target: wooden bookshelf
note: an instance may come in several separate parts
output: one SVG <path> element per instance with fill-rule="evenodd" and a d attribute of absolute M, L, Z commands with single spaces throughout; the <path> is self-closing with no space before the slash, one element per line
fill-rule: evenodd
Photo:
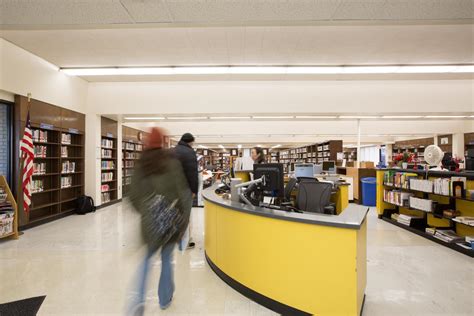
<path fill-rule="evenodd" d="M 136 129 L 125 126 L 122 126 L 122 190 L 122 191 L 125 196 L 128 192 L 132 177 L 134 168 L 136 163 L 136 160 L 139 159 L 143 150 L 143 137 L 146 137 L 147 133 Z"/>
<path fill-rule="evenodd" d="M 399 141 L 395 142 L 392 148 L 392 159 L 397 155 L 401 153 L 405 153 L 406 152 L 415 154 L 416 159 L 417 163 L 423 163 L 425 162 L 424 158 L 424 154 L 425 148 L 429 146 L 434 144 L 434 137 L 429 138 L 415 139 L 411 140 Z"/>
<path fill-rule="evenodd" d="M 5 196 L 0 198 L 0 202 L 6 201 L 10 203 L 11 209 L 7 211 L 0 211 L 0 239 L 6 238 L 10 237 L 11 238 L 17 239 L 19 235 L 18 232 L 18 210 L 16 202 L 14 197 L 4 176 L 0 174 L 0 186 L 3 190 Z M 13 215 L 13 218 L 10 216 Z"/>
<path fill-rule="evenodd" d="M 32 99 L 30 110 L 30 118 L 33 134 L 33 142 L 35 153 L 34 163 L 35 171 L 32 180 L 32 202 L 29 213 L 23 212 L 23 197 L 21 191 L 22 163 L 14 165 L 14 183 L 20 183 L 16 189 L 16 195 L 19 207 L 19 228 L 27 228 L 72 214 L 76 207 L 76 201 L 78 197 L 84 194 L 84 167 L 85 115 Z M 22 96 L 15 96 L 15 111 L 14 116 L 15 124 L 14 143 L 17 148 L 23 135 L 28 108 L 27 98 Z M 19 159 L 19 153 L 14 153 L 14 159 Z"/>
<path fill-rule="evenodd" d="M 116 121 L 103 117 L 101 119 L 101 184 L 100 188 L 101 194 L 101 204 L 105 204 L 114 202 L 118 200 L 118 170 L 117 131 L 118 125 Z"/>

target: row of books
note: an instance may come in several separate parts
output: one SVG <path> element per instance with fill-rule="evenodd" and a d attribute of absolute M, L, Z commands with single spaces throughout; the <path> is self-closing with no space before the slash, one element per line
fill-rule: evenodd
<path fill-rule="evenodd" d="M 73 178 L 70 176 L 66 176 L 68 177 L 61 177 L 61 188 L 67 188 L 72 186 L 73 184 Z"/>
<path fill-rule="evenodd" d="M 438 178 L 433 181 L 433 192 L 437 194 L 449 196 L 461 197 L 465 197 L 465 190 L 467 187 L 467 177 L 452 177 L 450 178 Z"/>
<path fill-rule="evenodd" d="M 110 186 L 108 184 L 104 184 L 102 185 L 101 186 L 101 192 L 106 192 L 110 190 Z"/>
<path fill-rule="evenodd" d="M 46 158 L 47 156 L 47 146 L 39 145 L 35 145 L 34 148 L 34 157 L 39 158 Z"/>
<path fill-rule="evenodd" d="M 32 180 L 30 186 L 31 193 L 36 193 L 44 191 L 44 189 L 43 180 Z"/>
<path fill-rule="evenodd" d="M 134 161 L 125 161 L 124 163 L 124 167 L 129 168 L 133 168 L 134 166 Z"/>
<path fill-rule="evenodd" d="M 391 219 L 397 221 L 397 222 L 406 226 L 411 226 L 412 223 L 417 220 L 423 220 L 423 217 L 411 215 L 407 215 L 403 214 L 394 213 L 391 215 Z"/>
<path fill-rule="evenodd" d="M 397 187 L 398 188 L 409 189 L 410 187 L 409 183 L 410 179 L 415 179 L 419 176 L 417 174 L 404 172 L 400 172 L 389 170 L 391 171 L 386 171 L 384 174 L 384 184 Z"/>
<path fill-rule="evenodd" d="M 123 179 L 123 183 L 124 187 L 126 185 L 130 185 L 131 183 L 131 177 L 124 177 Z"/>
<path fill-rule="evenodd" d="M 101 147 L 108 148 L 113 148 L 114 144 L 113 140 L 106 139 L 102 139 L 101 142 Z"/>
<path fill-rule="evenodd" d="M 114 180 L 114 176 L 113 172 L 106 172 L 101 174 L 101 181 L 103 182 L 107 181 L 111 181 Z"/>
<path fill-rule="evenodd" d="M 110 192 L 105 192 L 107 193 L 102 193 L 101 195 L 102 203 L 107 203 L 111 201 L 111 197 Z"/>
<path fill-rule="evenodd" d="M 48 131 L 38 130 L 32 130 L 32 138 L 34 142 L 48 142 Z"/>
<path fill-rule="evenodd" d="M 61 157 L 63 158 L 67 158 L 68 156 L 68 147 L 66 146 L 61 146 Z"/>
<path fill-rule="evenodd" d="M 139 159 L 140 156 L 139 153 L 131 152 L 125 152 L 125 159 Z"/>
<path fill-rule="evenodd" d="M 409 188 L 413 190 L 430 193 L 433 192 L 433 181 L 429 180 L 417 179 L 410 179 Z"/>
<path fill-rule="evenodd" d="M 127 142 L 123 142 L 122 145 L 123 149 L 128 150 L 135 150 L 135 144 Z"/>
<path fill-rule="evenodd" d="M 61 173 L 73 173 L 75 172 L 75 168 L 76 164 L 75 162 L 65 161 L 66 162 L 62 162 L 62 166 Z"/>
<path fill-rule="evenodd" d="M 409 199 L 415 194 L 411 193 L 394 190 L 384 190 L 384 201 L 393 204 L 400 206 L 405 207 L 409 205 Z"/>
<path fill-rule="evenodd" d="M 115 169 L 115 162 L 113 161 L 101 161 L 101 168 L 102 170 L 106 170 Z"/>
<path fill-rule="evenodd" d="M 47 172 L 46 163 L 44 162 L 42 163 L 33 163 L 33 174 L 36 175 L 46 174 Z"/>
<path fill-rule="evenodd" d="M 112 150 L 105 149 L 101 149 L 101 157 L 104 158 L 113 158 L 112 155 Z"/>
<path fill-rule="evenodd" d="M 133 174 L 133 169 L 125 169 L 124 172 L 124 176 L 132 176 Z"/>
<path fill-rule="evenodd" d="M 433 212 L 435 204 L 432 200 L 427 199 L 423 199 L 412 196 L 410 196 L 409 201 L 409 203 L 410 207 L 416 209 L 421 210 L 427 212 Z"/>
<path fill-rule="evenodd" d="M 71 144 L 72 139 L 71 134 L 61 134 L 61 143 L 64 144 Z"/>

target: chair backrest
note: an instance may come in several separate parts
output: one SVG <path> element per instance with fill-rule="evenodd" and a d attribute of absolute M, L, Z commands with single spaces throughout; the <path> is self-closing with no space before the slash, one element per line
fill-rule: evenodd
<path fill-rule="evenodd" d="M 301 177 L 297 178 L 297 181 L 300 182 L 318 182 L 319 180 L 317 178 L 313 177 Z"/>
<path fill-rule="evenodd" d="M 331 194 L 332 190 L 332 183 L 323 182 L 304 181 L 299 183 L 298 193 L 297 198 L 297 208 L 303 211 L 308 212 L 324 213 L 324 207 L 328 206 L 330 203 Z"/>
<path fill-rule="evenodd" d="M 291 193 L 295 186 L 297 182 L 297 179 L 295 178 L 290 178 L 286 186 L 285 185 L 284 193 L 284 197 L 286 201 L 289 201 L 291 198 Z"/>

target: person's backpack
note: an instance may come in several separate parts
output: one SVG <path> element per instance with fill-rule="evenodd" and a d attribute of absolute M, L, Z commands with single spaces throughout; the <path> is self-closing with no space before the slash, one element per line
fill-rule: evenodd
<path fill-rule="evenodd" d="M 84 195 L 77 197 L 77 201 L 76 212 L 78 214 L 85 215 L 86 213 L 95 212 L 96 210 L 92 197 Z"/>

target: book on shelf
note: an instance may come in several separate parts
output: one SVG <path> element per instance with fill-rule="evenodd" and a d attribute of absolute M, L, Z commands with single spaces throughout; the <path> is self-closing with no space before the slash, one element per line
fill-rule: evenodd
<path fill-rule="evenodd" d="M 34 142 L 48 142 L 48 131 L 39 130 L 37 129 L 33 129 L 32 132 L 32 138 Z"/>
<path fill-rule="evenodd" d="M 38 193 L 44 191 L 43 180 L 32 180 L 30 183 L 30 187 L 31 193 Z"/>
<path fill-rule="evenodd" d="M 103 172 L 101 175 L 101 181 L 105 182 L 106 181 L 110 181 L 114 180 L 113 172 Z"/>
<path fill-rule="evenodd" d="M 433 191 L 433 181 L 420 179 L 410 179 L 410 183 L 409 188 L 413 190 L 429 193 L 432 193 Z"/>
<path fill-rule="evenodd" d="M 66 188 L 71 187 L 73 182 L 73 178 L 70 176 L 66 176 L 68 177 L 61 177 L 61 188 Z"/>
<path fill-rule="evenodd" d="M 47 156 L 47 146 L 39 145 L 35 145 L 34 148 L 34 157 L 37 158 L 46 158 Z"/>
<path fill-rule="evenodd" d="M 70 145 L 72 140 L 71 135 L 72 134 L 61 134 L 61 143 L 64 144 Z"/>
<path fill-rule="evenodd" d="M 104 137 L 101 141 L 101 147 L 105 148 L 109 148 L 111 149 L 113 148 L 114 144 L 113 140 L 108 139 L 104 139 Z"/>
<path fill-rule="evenodd" d="M 407 226 L 410 226 L 414 220 L 419 220 L 423 219 L 423 217 L 411 215 L 401 214 L 400 213 L 397 219 L 397 222 Z"/>
<path fill-rule="evenodd" d="M 106 192 L 110 190 L 110 186 L 108 184 L 104 184 L 102 185 L 101 186 L 101 192 Z"/>
<path fill-rule="evenodd" d="M 66 146 L 61 146 L 61 157 L 63 158 L 67 158 L 68 156 L 68 147 Z"/>
<path fill-rule="evenodd" d="M 446 230 L 438 229 L 434 235 L 435 238 L 439 239 L 448 243 L 457 243 L 462 242 L 464 241 L 464 237 L 458 235 L 452 230 Z"/>
<path fill-rule="evenodd" d="M 109 159 L 113 158 L 113 154 L 112 150 L 108 149 L 101 149 L 101 157 L 104 158 L 109 158 Z"/>
<path fill-rule="evenodd" d="M 410 197 L 413 196 L 413 193 L 406 192 L 395 190 L 384 190 L 384 202 L 386 202 L 403 207 L 407 206 L 410 203 L 408 202 Z"/>
<path fill-rule="evenodd" d="M 111 197 L 110 192 L 104 192 L 106 193 L 101 193 L 102 203 L 107 203 L 111 201 Z"/>
<path fill-rule="evenodd" d="M 458 216 L 454 218 L 453 217 L 453 221 L 464 224 L 470 226 L 474 226 L 474 217 L 470 216 Z"/>
<path fill-rule="evenodd" d="M 410 207 L 415 209 L 427 212 L 433 212 L 434 208 L 434 201 L 431 200 L 418 198 L 414 196 L 410 196 L 409 201 L 409 203 Z"/>
<path fill-rule="evenodd" d="M 101 161 L 101 169 L 104 170 L 108 170 L 115 169 L 115 162 L 113 161 Z"/>
<path fill-rule="evenodd" d="M 63 163 L 62 161 L 62 166 L 61 173 L 65 174 L 68 173 L 73 173 L 77 172 L 75 170 L 76 163 L 75 162 L 65 161 Z"/>
<path fill-rule="evenodd" d="M 450 196 L 451 194 L 451 180 L 448 178 L 437 178 L 433 180 L 433 192 L 436 194 Z"/>
<path fill-rule="evenodd" d="M 426 227 L 425 230 L 425 232 L 431 235 L 434 235 L 436 232 L 436 228 L 434 227 Z"/>
<path fill-rule="evenodd" d="M 46 163 L 33 163 L 33 174 L 36 175 L 42 175 L 47 173 Z"/>

